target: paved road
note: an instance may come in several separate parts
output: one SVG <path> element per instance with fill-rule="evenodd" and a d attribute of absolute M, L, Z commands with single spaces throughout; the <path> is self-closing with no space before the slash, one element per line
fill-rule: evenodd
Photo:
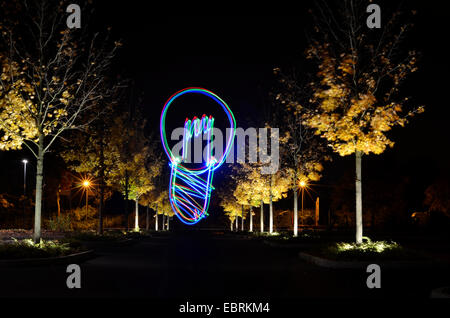
<path fill-rule="evenodd" d="M 366 287 L 367 274 L 363 271 L 329 270 L 306 263 L 297 258 L 297 251 L 281 250 L 267 246 L 259 241 L 220 236 L 207 233 L 175 233 L 167 238 L 152 239 L 140 241 L 130 246 L 118 247 L 81 264 L 82 274 L 82 288 L 78 290 L 69 290 L 66 286 L 65 266 L 22 268 L 0 268 L 0 297 L 133 297 L 157 299 L 203 300 L 207 299 L 220 300 L 244 298 L 261 300 L 280 299 L 286 300 L 307 299 L 389 298 L 408 297 L 427 299 L 432 288 L 450 284 L 450 272 L 442 270 L 395 270 L 382 272 L 382 288 L 378 290 L 371 290 Z"/>

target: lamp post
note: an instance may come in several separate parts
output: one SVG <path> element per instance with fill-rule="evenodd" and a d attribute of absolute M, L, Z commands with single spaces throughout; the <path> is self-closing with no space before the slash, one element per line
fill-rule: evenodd
<path fill-rule="evenodd" d="M 87 219 L 88 211 L 88 192 L 91 185 L 90 181 L 88 180 L 84 180 L 83 183 L 83 187 L 85 188 L 86 194 L 86 217 Z"/>
<path fill-rule="evenodd" d="M 306 186 L 307 185 L 305 181 L 303 179 L 301 182 L 300 180 L 301 194 L 302 198 L 301 203 L 302 201 L 301 206 L 301 215 L 303 218 L 303 203 L 304 193 L 304 189 Z M 303 224 L 303 221 L 300 223 Z"/>

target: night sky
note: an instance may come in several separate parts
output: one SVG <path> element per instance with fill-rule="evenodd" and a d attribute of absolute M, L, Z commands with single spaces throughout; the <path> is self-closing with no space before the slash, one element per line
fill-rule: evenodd
<path fill-rule="evenodd" d="M 171 3 L 161 7 L 144 6 L 145 1 L 128 1 L 119 2 L 105 1 L 94 1 L 96 16 L 93 24 L 100 28 L 111 25 L 115 37 L 122 39 L 124 46 L 115 65 L 115 71 L 132 80 L 135 94 L 143 97 L 144 114 L 149 121 L 148 129 L 157 133 L 159 129 L 159 117 L 162 106 L 169 96 L 178 90 L 191 86 L 199 86 L 211 90 L 228 102 L 236 117 L 238 126 L 246 128 L 255 125 L 255 114 L 261 114 L 264 103 L 271 102 L 267 94 L 277 82 L 272 71 L 274 67 L 288 68 L 298 64 L 307 45 L 305 34 L 310 28 L 310 20 L 307 11 L 312 5 L 311 1 L 286 5 L 276 5 L 272 2 L 265 7 L 234 5 L 224 2 L 217 6 L 177 7 Z M 406 128 L 393 130 L 392 134 L 395 146 L 379 156 L 369 156 L 363 160 L 363 178 L 379 177 L 392 182 L 405 175 L 412 180 L 412 190 L 409 194 L 412 208 L 420 209 L 424 190 L 436 177 L 449 176 L 449 164 L 450 160 L 448 123 L 449 113 L 448 93 L 449 55 L 447 50 L 449 5 L 436 1 L 404 1 L 403 6 L 418 10 L 415 25 L 409 36 L 408 46 L 422 52 L 418 72 L 410 78 L 405 91 L 417 105 L 426 105 L 425 113 L 413 118 Z M 1 191 L 20 192 L 22 183 L 22 166 L 20 160 L 24 157 L 31 159 L 30 153 L 24 152 L 0 152 L 0 177 L 8 182 L 2 182 Z M 353 156 L 345 158 L 334 155 L 334 161 L 326 164 L 326 170 L 316 189 L 320 193 L 330 187 L 336 186 L 343 171 L 352 171 L 354 164 Z M 46 160 L 56 160 L 51 153 Z M 47 164 L 46 170 L 54 168 Z M 383 9 L 383 2 L 378 2 Z"/>
<path fill-rule="evenodd" d="M 143 92 L 145 109 L 149 119 L 157 126 L 162 105 L 171 94 L 180 89 L 191 86 L 200 86 L 211 90 L 224 98 L 235 113 L 239 126 L 249 127 L 254 113 L 261 113 L 262 103 L 267 102 L 267 94 L 277 82 L 272 71 L 274 67 L 289 68 L 299 63 L 307 43 L 305 33 L 311 30 L 307 10 L 313 6 L 311 1 L 302 1 L 301 6 L 287 5 L 256 9 L 249 6 L 245 8 L 218 7 L 206 9 L 178 8 L 139 9 L 140 2 L 133 6 L 133 1 L 127 1 L 127 7 L 121 3 L 112 4 L 108 1 L 109 10 L 104 11 L 107 20 L 112 22 L 113 29 L 124 42 L 120 65 L 124 75 L 134 79 L 137 89 Z M 396 146 L 378 158 L 385 166 L 387 160 L 415 166 L 419 170 L 436 170 L 440 172 L 448 171 L 449 153 L 449 135 L 447 125 L 449 112 L 446 74 L 450 71 L 450 64 L 447 50 L 448 12 L 441 3 L 430 1 L 394 1 L 394 5 L 417 10 L 415 25 L 408 36 L 408 46 L 421 52 L 419 71 L 407 80 L 405 92 L 419 105 L 425 105 L 427 112 L 412 119 L 408 127 L 392 131 Z M 241 14 L 248 13 L 253 15 L 224 16 L 231 11 Z M 196 15 L 180 15 L 183 12 Z"/>

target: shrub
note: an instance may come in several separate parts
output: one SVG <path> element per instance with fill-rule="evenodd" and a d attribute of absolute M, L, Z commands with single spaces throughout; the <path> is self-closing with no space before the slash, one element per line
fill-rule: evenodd
<path fill-rule="evenodd" d="M 43 258 L 61 256 L 67 255 L 75 252 L 80 249 L 74 246 L 69 243 L 64 243 L 57 241 L 44 241 L 44 240 L 37 244 L 34 243 L 31 239 L 17 240 L 13 239 L 15 240 L 11 243 L 0 244 L 0 259 L 13 259 L 36 258 Z"/>
<path fill-rule="evenodd" d="M 76 208 L 72 210 L 66 211 L 59 216 L 52 217 L 46 222 L 47 228 L 53 231 L 62 231 L 64 232 L 72 230 L 91 230 L 96 228 L 98 221 L 96 217 L 98 212 L 96 208 L 89 205 L 86 212 L 86 207 L 82 207 Z"/>
<path fill-rule="evenodd" d="M 369 238 L 365 237 L 362 244 L 343 242 L 335 243 L 330 246 L 327 246 L 323 251 L 326 256 L 340 260 L 391 260 L 414 259 L 421 259 L 425 258 L 423 255 L 406 249 L 397 243 L 392 241 L 371 241 Z"/>
<path fill-rule="evenodd" d="M 53 231 L 57 231 L 66 232 L 71 230 L 71 219 L 70 215 L 65 214 L 52 218 L 51 218 L 47 221 L 47 225 L 50 230 Z"/>

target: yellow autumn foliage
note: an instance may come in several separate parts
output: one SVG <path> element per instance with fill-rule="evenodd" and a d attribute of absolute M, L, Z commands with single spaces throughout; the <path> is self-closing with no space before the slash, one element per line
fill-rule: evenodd
<path fill-rule="evenodd" d="M 351 53 L 344 53 L 337 57 L 332 56 L 329 45 L 316 43 L 307 50 L 307 57 L 317 59 L 319 63 L 316 82 L 310 83 L 314 92 L 311 102 L 317 105 L 316 111 L 307 113 L 304 117 L 304 124 L 315 129 L 317 134 L 326 139 L 333 150 L 343 156 L 359 151 L 365 154 L 373 153 L 380 154 L 388 147 L 392 147 L 395 143 L 385 134 L 397 125 L 402 126 L 407 122 L 407 117 L 423 111 L 423 106 L 406 114 L 402 114 L 403 105 L 408 99 L 406 98 L 398 102 L 392 102 L 392 97 L 398 90 L 398 86 L 405 76 L 416 70 L 414 53 L 410 53 L 411 57 L 407 62 L 396 65 L 392 65 L 387 55 L 382 55 L 380 59 L 383 69 L 391 78 L 393 83 L 387 94 L 381 98 L 377 98 L 377 71 L 363 71 L 358 77 L 354 77 L 357 62 Z"/>

